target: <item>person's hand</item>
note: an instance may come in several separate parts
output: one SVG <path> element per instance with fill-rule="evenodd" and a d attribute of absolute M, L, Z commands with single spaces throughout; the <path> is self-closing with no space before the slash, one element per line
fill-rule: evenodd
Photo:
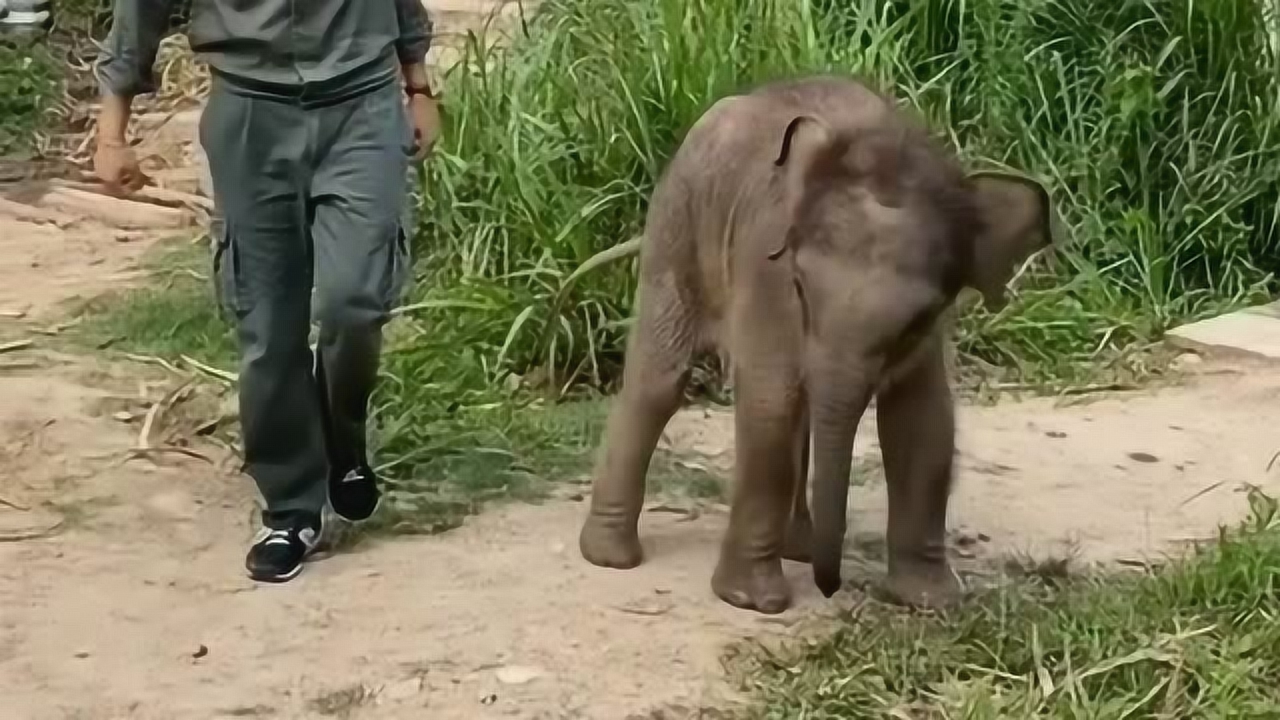
<path fill-rule="evenodd" d="M 441 122 L 439 109 L 437 100 L 423 95 L 414 95 L 409 100 L 408 109 L 414 132 L 415 150 L 414 158 L 415 162 L 421 162 L 427 158 L 439 137 Z"/>
<path fill-rule="evenodd" d="M 108 140 L 100 138 L 97 144 L 94 160 L 94 168 L 97 176 L 111 193 L 120 196 L 132 194 L 150 182 L 150 178 L 141 171 L 136 155 L 133 149 L 124 142 L 117 140 Z"/>

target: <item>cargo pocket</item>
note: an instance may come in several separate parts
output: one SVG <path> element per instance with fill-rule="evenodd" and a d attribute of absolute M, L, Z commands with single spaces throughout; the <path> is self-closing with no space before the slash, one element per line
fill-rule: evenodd
<path fill-rule="evenodd" d="M 239 317 L 239 299 L 238 284 L 239 261 L 229 224 L 224 221 L 222 231 L 214 235 L 216 241 L 213 262 L 213 282 L 216 300 L 223 320 L 234 321 Z"/>

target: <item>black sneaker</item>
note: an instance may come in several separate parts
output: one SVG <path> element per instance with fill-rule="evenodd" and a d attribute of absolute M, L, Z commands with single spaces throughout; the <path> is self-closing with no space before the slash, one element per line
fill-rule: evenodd
<path fill-rule="evenodd" d="M 378 478 L 372 469 L 366 466 L 361 466 L 343 474 L 333 473 L 330 478 L 329 493 L 330 503 L 336 515 L 350 522 L 361 522 L 369 519 L 377 509 L 381 495 L 378 485 Z"/>
<path fill-rule="evenodd" d="M 317 520 L 314 525 L 305 524 L 288 529 L 275 529 L 264 527 L 260 530 L 246 557 L 246 567 L 251 578 L 258 581 L 279 583 L 294 579 L 302 570 L 304 559 L 314 551 L 320 539 L 322 528 L 321 520 Z"/>

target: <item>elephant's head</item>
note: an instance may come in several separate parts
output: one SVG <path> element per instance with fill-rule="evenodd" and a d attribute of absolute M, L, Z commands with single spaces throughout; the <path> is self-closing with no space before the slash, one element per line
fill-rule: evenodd
<path fill-rule="evenodd" d="M 790 256 L 807 323 L 807 380 L 814 441 L 813 556 L 815 581 L 828 597 L 838 589 L 853 441 L 860 417 L 885 376 L 906 364 L 921 341 L 939 331 L 936 320 L 965 286 L 980 292 L 989 308 L 1003 305 L 1006 285 L 1029 256 L 1052 245 L 1055 220 L 1046 190 L 1034 180 L 1010 174 L 982 173 L 967 175 L 918 128 L 895 116 L 871 130 L 835 130 L 817 118 L 796 117 L 782 134 L 775 172 L 787 217 L 785 241 L 770 257 Z"/>

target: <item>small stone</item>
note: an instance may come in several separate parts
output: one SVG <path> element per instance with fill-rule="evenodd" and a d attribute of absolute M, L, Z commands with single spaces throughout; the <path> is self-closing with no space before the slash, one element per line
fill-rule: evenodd
<path fill-rule="evenodd" d="M 191 656 L 195 659 L 199 659 L 203 658 L 209 654 L 209 650 L 207 646 L 202 643 L 198 648 Z"/>
<path fill-rule="evenodd" d="M 504 685 L 525 685 L 541 677 L 542 671 L 536 668 L 520 666 L 506 666 L 498 669 L 495 673 L 497 680 Z"/>
<path fill-rule="evenodd" d="M 491 706 L 495 704 L 498 699 L 498 695 L 491 693 L 486 695 L 481 698 L 480 703 L 485 706 Z"/>
<path fill-rule="evenodd" d="M 1135 452 L 1128 455 L 1129 458 L 1137 462 L 1150 464 L 1159 462 L 1159 458 L 1151 454 L 1143 452 Z"/>
<path fill-rule="evenodd" d="M 87 651 L 83 650 L 76 652 L 74 656 L 78 659 L 85 659 L 89 658 L 91 654 Z"/>

